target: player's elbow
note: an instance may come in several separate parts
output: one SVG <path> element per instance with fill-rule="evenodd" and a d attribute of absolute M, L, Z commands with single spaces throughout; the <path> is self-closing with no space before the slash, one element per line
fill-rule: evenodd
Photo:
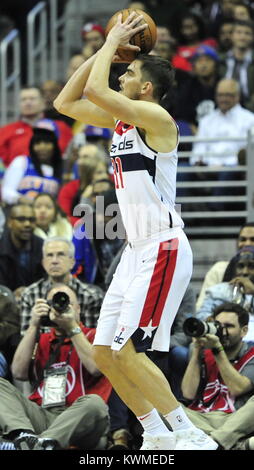
<path fill-rule="evenodd" d="M 92 97 L 94 93 L 93 90 L 94 89 L 90 86 L 86 86 L 84 90 L 84 94 L 88 99 Z"/>
<path fill-rule="evenodd" d="M 92 85 L 86 85 L 85 89 L 84 90 L 84 94 L 86 98 L 91 100 L 93 98 L 99 95 L 98 90 L 97 92 L 98 88 Z"/>
<path fill-rule="evenodd" d="M 56 110 L 61 113 L 62 108 L 62 104 L 61 100 L 58 99 L 58 97 L 53 101 L 53 105 Z"/>

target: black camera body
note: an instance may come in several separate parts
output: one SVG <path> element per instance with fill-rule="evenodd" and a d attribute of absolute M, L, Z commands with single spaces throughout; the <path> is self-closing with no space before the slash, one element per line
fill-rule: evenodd
<path fill-rule="evenodd" d="M 60 292 L 55 293 L 52 299 L 53 300 L 47 301 L 48 305 L 54 309 L 60 314 L 61 314 L 65 313 L 68 309 L 70 302 L 70 300 L 69 295 L 62 291 L 58 291 Z M 41 318 L 41 326 L 56 326 L 56 324 L 50 320 L 49 315 L 46 315 Z"/>
<path fill-rule="evenodd" d="M 205 336 L 207 334 L 212 334 L 218 336 L 218 337 L 221 341 L 224 335 L 223 332 L 223 328 L 221 324 L 217 321 L 211 322 L 202 321 L 194 317 L 189 317 L 191 318 L 186 319 L 183 325 L 183 330 L 186 335 L 189 336 L 193 337 L 198 338 Z"/>

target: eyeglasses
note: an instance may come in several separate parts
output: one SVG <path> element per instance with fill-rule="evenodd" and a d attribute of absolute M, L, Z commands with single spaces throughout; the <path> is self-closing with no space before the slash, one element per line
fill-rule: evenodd
<path fill-rule="evenodd" d="M 31 223 L 35 223 L 36 222 L 36 218 L 34 217 L 17 216 L 12 216 L 11 218 L 19 221 L 20 222 L 25 222 L 27 221 Z"/>

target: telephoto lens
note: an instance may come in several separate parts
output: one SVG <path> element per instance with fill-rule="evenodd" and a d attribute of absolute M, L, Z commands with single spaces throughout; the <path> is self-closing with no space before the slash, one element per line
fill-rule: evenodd
<path fill-rule="evenodd" d="M 53 295 L 53 297 L 51 303 L 52 308 L 53 308 L 60 314 L 61 314 L 65 313 L 68 309 L 70 302 L 69 295 L 64 292 L 60 291 Z"/>
<path fill-rule="evenodd" d="M 185 321 L 183 325 L 183 330 L 186 335 L 189 336 L 197 338 L 205 336 L 207 334 L 213 334 L 219 337 L 223 336 L 222 335 L 222 327 L 219 322 L 215 321 L 216 322 L 208 322 L 202 321 L 194 317 L 191 317 L 186 320 Z"/>
<path fill-rule="evenodd" d="M 64 292 L 60 291 L 53 295 L 52 300 L 48 300 L 47 303 L 50 307 L 54 308 L 59 314 L 61 314 L 65 313 L 68 309 L 70 302 L 69 295 Z M 49 315 L 44 315 L 46 316 L 41 317 L 41 326 L 46 327 L 56 326 L 56 324 L 50 320 Z"/>

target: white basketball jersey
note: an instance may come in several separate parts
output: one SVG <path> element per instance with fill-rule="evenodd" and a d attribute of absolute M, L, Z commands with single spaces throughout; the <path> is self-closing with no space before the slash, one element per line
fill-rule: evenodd
<path fill-rule="evenodd" d="M 164 153 L 158 152 L 150 148 L 143 140 L 137 128 L 131 125 L 125 124 L 121 121 L 117 121 L 113 138 L 110 154 L 113 167 L 116 191 L 118 201 L 123 221 L 127 236 L 129 242 L 136 240 L 150 238 L 168 230 L 174 227 L 184 227 L 183 221 L 175 209 L 176 178 L 177 164 L 177 147 L 172 151 L 168 153 Z"/>

